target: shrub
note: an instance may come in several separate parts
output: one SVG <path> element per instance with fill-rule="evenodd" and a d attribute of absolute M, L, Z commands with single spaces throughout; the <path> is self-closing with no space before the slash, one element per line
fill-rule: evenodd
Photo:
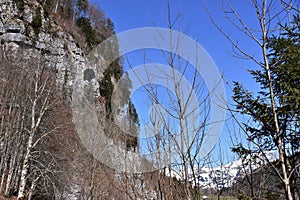
<path fill-rule="evenodd" d="M 24 11 L 25 7 L 25 5 L 24 0 L 14 0 L 14 1 L 16 5 L 18 10 L 20 11 Z"/>
<path fill-rule="evenodd" d="M 92 26 L 89 18 L 81 17 L 79 17 L 76 21 L 76 25 L 80 28 L 84 35 L 85 35 L 87 43 L 91 47 L 95 46 L 100 43 L 99 42 L 97 38 L 96 33 Z"/>
<path fill-rule="evenodd" d="M 31 24 L 32 27 L 36 36 L 39 34 L 41 26 L 42 26 L 42 19 L 41 12 L 41 8 L 39 7 L 36 12 L 36 14 L 33 18 Z"/>

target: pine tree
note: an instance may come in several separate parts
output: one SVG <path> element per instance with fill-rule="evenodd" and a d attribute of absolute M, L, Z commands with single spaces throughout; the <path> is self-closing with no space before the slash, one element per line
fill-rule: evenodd
<path fill-rule="evenodd" d="M 265 68 L 258 70 L 248 70 L 258 84 L 260 84 L 260 90 L 257 96 L 248 90 L 244 89 L 240 83 L 235 82 L 233 100 L 235 101 L 237 110 L 242 114 L 249 116 L 252 120 L 254 124 L 246 123 L 243 125 L 248 134 L 248 140 L 257 145 L 257 151 L 262 152 L 277 149 L 280 157 L 279 163 L 281 167 L 281 173 L 277 169 L 277 174 L 281 180 L 285 185 L 285 192 L 288 193 L 288 185 L 294 193 L 294 199 L 296 194 L 294 186 L 295 170 L 297 164 L 295 155 L 299 153 L 300 131 L 300 75 L 300 35 L 299 16 L 294 16 L 293 24 L 282 26 L 282 32 L 278 35 L 273 35 L 267 39 L 267 48 L 268 52 L 267 57 L 269 65 L 269 69 Z M 238 152 L 249 153 L 244 151 L 245 148 L 240 145 L 233 149 Z M 273 97 L 275 107 L 273 105 L 272 99 Z M 278 129 L 277 129 L 276 121 L 278 121 Z M 282 175 L 286 171 L 286 176 Z M 275 108 L 275 115 L 273 108 Z"/>

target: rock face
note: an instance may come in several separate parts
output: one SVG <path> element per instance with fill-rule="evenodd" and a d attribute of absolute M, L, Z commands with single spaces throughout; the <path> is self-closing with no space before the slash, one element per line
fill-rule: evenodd
<path fill-rule="evenodd" d="M 16 49 L 21 47 L 29 47 L 28 50 L 37 54 L 42 54 L 48 62 L 49 66 L 56 68 L 57 74 L 57 80 L 60 86 L 65 88 L 69 88 L 69 93 L 73 85 L 74 78 L 78 74 L 83 88 L 85 84 L 90 84 L 91 80 L 84 80 L 83 76 L 86 70 L 92 70 L 96 73 L 94 78 L 98 78 L 102 76 L 103 71 L 101 67 L 103 63 L 103 59 L 98 60 L 99 62 L 96 67 L 88 64 L 88 61 L 82 50 L 74 40 L 72 36 L 64 31 L 62 27 L 58 25 L 49 17 L 45 17 L 43 8 L 35 1 L 24 1 L 24 5 L 21 11 L 18 7 L 12 0 L 0 0 L 0 43 L 3 51 L 13 48 Z M 33 26 L 33 20 L 36 16 L 40 16 L 42 20 L 41 21 L 40 27 Z M 98 87 L 94 80 L 93 87 Z"/>
<path fill-rule="evenodd" d="M 30 58 L 30 55 L 36 57 L 42 56 L 46 61 L 47 66 L 54 68 L 56 70 L 58 86 L 65 90 L 66 97 L 71 97 L 75 86 L 85 90 L 88 88 L 88 92 L 97 95 L 98 87 L 97 78 L 101 77 L 104 71 L 103 66 L 104 61 L 100 55 L 98 55 L 97 60 L 99 63 L 91 65 L 86 55 L 84 55 L 83 51 L 76 42 L 74 38 L 69 34 L 50 17 L 45 17 L 43 8 L 35 1 L 24 0 L 24 7 L 20 10 L 13 0 L 0 0 L 0 51 L 7 53 L 12 51 L 21 52 L 17 50 L 22 50 L 22 55 L 15 54 L 16 57 L 22 56 Z M 69 199 L 79 199 L 81 189 L 77 180 L 81 175 L 74 175 L 71 185 L 71 191 L 67 195 Z M 38 14 L 41 18 L 41 22 L 39 27 L 33 25 L 33 20 Z M 74 167 L 78 161 L 73 158 Z"/>
<path fill-rule="evenodd" d="M 64 91 L 67 97 L 72 97 L 71 105 L 74 105 L 74 93 L 78 93 L 77 97 L 82 98 L 78 105 L 78 108 L 84 107 L 77 114 L 81 117 L 86 110 L 95 108 L 87 106 L 86 101 L 94 102 L 93 95 L 98 96 L 98 84 L 97 79 L 101 78 L 105 69 L 106 64 L 102 56 L 98 53 L 97 49 L 87 56 L 77 43 L 73 36 L 66 31 L 51 18 L 46 16 L 42 6 L 35 0 L 24 0 L 24 5 L 17 5 L 13 2 L 19 2 L 21 1 L 4 0 L 0 0 L 0 52 L 7 54 L 12 52 L 13 56 L 18 57 L 23 56 L 29 60 L 32 56 L 36 58 L 40 56 L 45 60 L 48 67 L 56 70 L 57 80 L 58 84 Z M 68 147 L 68 150 L 72 152 L 71 156 L 68 155 L 68 165 L 71 169 L 67 169 L 68 173 L 72 173 L 68 181 L 69 189 L 60 194 L 67 198 L 57 197 L 57 199 L 89 199 L 84 196 L 90 194 L 82 192 L 92 190 L 92 185 L 83 185 L 84 179 L 90 180 L 95 174 L 94 164 L 89 167 L 90 158 L 90 154 L 81 154 L 85 150 L 74 133 L 79 130 L 71 128 L 73 139 L 68 138 L 73 146 Z M 137 199 L 157 199 L 157 195 L 154 190 L 148 188 L 144 181 L 132 182 L 137 191 L 129 190 L 126 195 L 130 194 L 133 196 L 137 194 L 142 197 Z M 105 98 L 99 96 L 99 105 L 96 106 L 98 118 L 101 127 L 109 127 L 113 133 L 119 131 L 116 125 L 111 124 L 111 120 L 106 123 Z M 122 185 L 125 178 L 120 175 L 115 177 L 105 174 L 108 172 L 99 170 L 97 175 L 101 184 L 112 183 Z M 113 199 L 123 199 L 125 193 L 120 192 L 118 188 L 107 184 L 103 190 L 105 195 L 112 195 L 121 197 Z M 72 113 L 73 121 L 69 123 L 80 124 L 74 122 L 75 113 L 73 108 Z M 105 191 L 113 190 L 117 192 L 110 194 Z M 87 122 L 92 121 L 91 118 L 87 118 Z M 114 172 L 109 172 L 112 176 Z M 84 126 L 91 124 L 85 123 Z M 102 169 L 101 165 L 98 169 Z M 16 52 L 22 52 L 21 54 Z"/>

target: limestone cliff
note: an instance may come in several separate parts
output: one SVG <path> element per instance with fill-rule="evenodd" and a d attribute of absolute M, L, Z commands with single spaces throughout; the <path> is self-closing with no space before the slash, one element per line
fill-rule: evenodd
<path fill-rule="evenodd" d="M 72 88 L 74 78 L 75 74 L 82 74 L 82 78 L 85 71 L 91 67 L 84 52 L 80 47 L 71 34 L 66 31 L 54 20 L 50 16 L 45 14 L 43 7 L 36 1 L 23 1 L 22 6 L 12 0 L 0 0 L 0 40 L 2 51 L 6 51 L 11 48 L 16 49 L 23 47 L 27 47 L 28 54 L 33 51 L 38 54 L 42 54 L 47 59 L 51 65 L 55 65 L 59 84 L 62 87 Z M 96 67 L 97 77 L 101 77 L 103 72 L 101 68 L 101 63 L 104 60 L 98 59 L 99 62 Z"/>
<path fill-rule="evenodd" d="M 19 199 L 123 199 L 127 197 L 133 199 L 154 199 L 156 195 L 152 188 L 146 183 L 150 176 L 120 174 L 101 163 L 90 154 L 90 150 L 83 145 L 83 138 L 87 137 L 86 130 L 91 127 L 97 134 L 97 130 L 86 115 L 82 114 L 90 109 L 96 114 L 99 125 L 111 142 L 121 143 L 125 149 L 129 140 L 108 115 L 110 98 L 115 85 L 111 80 L 119 79 L 122 75 L 122 68 L 117 60 L 109 71 L 105 73 L 106 63 L 102 56 L 96 51 L 88 52 L 93 45 L 87 45 L 86 37 L 76 25 L 76 18 L 65 19 L 46 9 L 46 3 L 60 2 L 63 6 L 67 7 L 64 3 L 68 1 L 71 8 L 79 1 L 25 0 L 0 0 L 0 60 L 0 69 L 1 73 L 0 84 L 0 195 L 15 196 Z M 30 75 L 35 75 L 34 70 L 38 69 L 40 59 L 52 73 L 42 73 L 39 78 L 23 76 L 29 67 L 33 68 Z M 55 86 L 43 91 L 44 86 L 42 80 L 50 74 L 54 77 Z M 79 100 L 77 114 L 82 117 L 77 124 L 75 120 L 73 106 L 74 100 L 74 89 Z M 110 29 L 109 34 L 100 32 L 96 44 L 115 33 Z M 49 109 L 38 102 L 37 98 L 48 103 Z M 38 117 L 45 113 L 40 125 L 36 126 Z M 82 133 L 78 135 L 78 124 L 83 125 Z M 16 74 L 11 77 L 9 67 L 22 69 L 10 70 Z M 112 155 L 111 160 L 118 164 L 118 158 Z M 93 102 L 93 107 L 83 104 L 87 101 Z M 17 94 L 11 95 L 10 88 L 14 88 Z M 48 98 L 50 93 L 55 101 L 51 103 Z M 98 135 L 98 139 L 104 143 L 108 142 Z M 21 117 L 14 119 L 14 113 L 18 113 Z M 138 146 L 137 139 L 130 148 Z M 60 94 L 65 98 L 57 103 Z M 94 97 L 98 97 L 99 102 L 95 104 Z M 108 27 L 112 27 L 112 22 L 108 20 Z M 41 87 L 33 88 L 41 83 Z M 22 84 L 27 89 L 23 91 Z M 88 140 L 94 142 L 94 137 Z M 90 19 L 82 18 L 86 22 Z M 23 80 L 17 81 L 20 76 Z M 99 84 L 100 79 L 104 85 Z M 8 59 L 4 58 L 9 54 Z M 45 93 L 43 97 L 41 91 Z"/>
<path fill-rule="evenodd" d="M 74 86 L 75 76 L 76 78 L 76 87 L 87 88 L 92 89 L 97 97 L 98 83 L 96 79 L 101 77 L 101 64 L 103 60 L 100 55 L 96 65 L 90 65 L 84 52 L 72 35 L 79 34 L 65 30 L 67 27 L 62 23 L 57 22 L 51 15 L 47 14 L 42 5 L 37 1 L 23 0 L 25 1 L 0 0 L 0 51 L 1 55 L 9 54 L 16 59 L 23 57 L 29 59 L 35 58 L 45 60 L 47 66 L 55 71 L 57 85 L 67 98 L 67 104 L 71 103 L 70 102 Z M 6 138 L 1 135 L 0 147 L 1 151 L 1 160 L 0 175 L 2 179 L 1 186 L 1 190 L 5 189 L 4 196 L 17 195 L 18 199 L 39 197 L 33 195 L 40 195 L 41 190 L 39 189 L 33 192 L 35 187 L 43 188 L 43 185 L 46 179 L 55 184 L 54 190 L 49 185 L 47 191 L 52 191 L 39 198 L 51 198 L 60 199 L 64 198 L 71 199 L 81 199 L 84 195 L 82 191 L 87 190 L 88 186 L 88 178 L 83 176 L 90 173 L 89 169 L 82 166 L 93 160 L 81 145 L 75 130 L 71 124 L 72 120 L 71 110 L 62 103 L 60 106 L 56 106 L 48 115 L 54 115 L 50 121 L 44 123 L 54 123 L 58 128 L 63 124 L 64 128 L 58 130 L 56 134 L 46 137 L 47 145 L 43 141 L 41 146 L 37 146 L 34 150 L 43 156 L 45 152 L 54 155 L 56 164 L 61 166 L 60 170 L 65 172 L 52 172 L 53 178 L 44 178 L 42 185 L 34 181 L 45 175 L 41 174 L 37 176 L 33 174 L 34 168 L 29 166 L 24 169 L 25 164 L 32 162 L 30 159 L 31 155 L 26 156 L 26 147 L 28 152 L 31 148 L 26 134 L 22 140 L 14 144 L 9 141 L 5 143 Z M 11 154 L 10 151 L 1 148 L 6 145 L 11 145 L 11 152 L 18 151 L 18 154 Z M 27 181 L 22 188 L 22 173 L 27 177 Z M 5 119 L 5 114 L 3 111 L 0 97 L 1 119 Z M 50 169 L 51 162 L 45 161 L 45 169 Z M 39 136 L 37 132 L 32 140 L 37 141 Z M 17 137 L 23 132 L 20 127 L 20 132 L 15 132 Z M 43 146 L 51 149 L 41 150 Z M 66 181 L 62 184 L 58 182 L 62 180 Z M 14 162 L 8 160 L 14 157 Z M 8 168 L 6 162 L 12 165 Z M 20 188 L 24 190 L 20 195 Z M 2 59 L 1 64 L 6 65 Z M 5 87 L 0 83 L 1 88 Z M 59 144 L 54 143 L 60 140 Z M 9 66 L 3 66 L 4 69 Z M 60 197 L 56 196 L 58 193 Z M 8 173 L 5 172 L 9 169 Z"/>

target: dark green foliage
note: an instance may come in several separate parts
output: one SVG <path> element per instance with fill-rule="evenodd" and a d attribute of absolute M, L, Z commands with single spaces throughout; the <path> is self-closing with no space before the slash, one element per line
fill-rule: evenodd
<path fill-rule="evenodd" d="M 234 84 L 235 86 L 233 92 L 234 92 L 233 99 L 236 103 L 236 108 L 243 114 L 248 115 L 252 117 L 254 123 L 257 123 L 257 126 L 252 126 L 248 124 L 244 124 L 245 129 L 249 134 L 248 140 L 253 142 L 259 139 L 263 148 L 266 150 L 270 150 L 274 148 L 274 143 L 269 141 L 274 137 L 275 133 L 275 128 L 274 121 L 272 118 L 272 111 L 269 102 L 266 101 L 264 96 L 258 96 L 256 97 L 251 93 L 243 88 L 240 84 L 235 82 Z M 240 153 L 248 153 L 242 146 L 238 146 L 232 149 L 236 152 L 240 151 Z"/>
<path fill-rule="evenodd" d="M 139 121 L 137 112 L 133 103 L 129 100 L 128 105 L 128 112 L 127 114 L 129 118 L 130 124 L 130 129 L 131 135 L 134 135 L 126 141 L 126 144 L 127 148 L 131 148 L 132 147 L 136 148 L 138 144 L 138 133 Z"/>
<path fill-rule="evenodd" d="M 115 61 L 107 67 L 104 73 L 104 77 L 102 79 L 99 83 L 100 92 L 101 96 L 104 96 L 106 100 L 106 109 L 109 115 L 110 115 L 111 111 L 111 99 L 114 88 L 114 87 L 111 80 L 112 80 L 113 77 L 117 82 L 121 77 L 123 72 L 123 68 L 122 67 L 119 63 L 119 59 L 118 59 Z M 121 91 L 124 92 L 125 90 Z M 128 90 L 130 89 L 128 88 L 127 88 Z M 125 84 L 120 84 L 123 85 Z"/>
<path fill-rule="evenodd" d="M 119 59 L 118 59 L 114 61 L 113 61 L 106 70 L 105 72 L 111 76 L 114 76 L 116 80 L 119 80 L 122 76 L 123 72 L 123 68 L 119 62 Z"/>
<path fill-rule="evenodd" d="M 131 80 L 129 78 L 127 74 L 126 74 L 121 78 L 122 73 L 122 69 L 121 65 L 115 62 L 108 67 L 104 73 L 103 79 L 99 82 L 100 88 L 100 94 L 105 97 L 106 103 L 107 118 L 113 119 L 111 115 L 112 109 L 112 95 L 114 90 L 114 86 L 111 79 L 115 79 L 117 83 L 118 92 L 118 96 L 121 106 L 126 106 L 126 115 L 128 122 L 129 127 L 130 135 L 126 135 L 126 146 L 128 150 L 132 148 L 136 149 L 138 145 L 138 135 L 139 121 L 137 112 L 133 103 L 131 102 L 130 97 L 131 93 L 130 90 L 132 86 Z"/>
<path fill-rule="evenodd" d="M 127 150 L 131 150 L 129 149 L 134 148 L 134 150 L 137 148 L 138 144 L 138 139 L 136 135 L 136 137 L 132 136 L 131 136 L 126 140 L 126 144 Z"/>
<path fill-rule="evenodd" d="M 131 101 L 129 101 L 128 108 L 128 114 L 130 118 L 132 121 L 132 123 L 137 124 L 139 125 L 139 121 L 138 116 L 136 109 L 134 105 Z"/>
<path fill-rule="evenodd" d="M 270 50 L 269 57 L 272 68 L 272 77 L 274 77 L 274 89 L 278 100 L 280 104 L 284 106 L 284 109 L 294 114 L 299 115 L 300 109 L 300 55 L 300 15 L 294 17 L 293 27 L 284 26 L 282 36 L 278 37 L 274 36 L 271 37 L 268 42 L 268 46 Z"/>
<path fill-rule="evenodd" d="M 292 168 L 297 165 L 297 161 L 292 157 L 289 158 L 287 155 L 294 155 L 300 151 L 300 72 L 300 23 L 299 16 L 294 16 L 293 24 L 283 26 L 280 34 L 269 37 L 267 41 L 269 70 L 270 74 L 275 106 L 279 128 L 279 133 L 276 132 L 275 120 L 271 104 L 270 81 L 268 78 L 268 72 L 266 68 L 262 68 L 259 70 L 249 70 L 250 74 L 252 75 L 256 82 L 260 84 L 260 91 L 255 95 L 242 87 L 240 83 L 234 82 L 233 98 L 238 112 L 249 117 L 252 120 L 242 125 L 247 133 L 249 141 L 259 145 L 259 152 L 282 148 L 285 155 L 285 165 Z M 252 153 L 241 145 L 238 145 L 232 149 L 241 155 L 248 155 Z M 290 178 L 291 182 L 296 181 L 295 177 L 292 173 Z M 280 145 L 279 141 L 283 143 Z"/>
<path fill-rule="evenodd" d="M 64 71 L 64 78 L 63 91 L 66 91 L 68 80 L 69 82 L 69 71 L 70 70 L 66 69 Z"/>
<path fill-rule="evenodd" d="M 252 200 L 252 198 L 246 195 L 241 193 L 237 193 L 237 195 L 236 196 L 238 200 Z"/>
<path fill-rule="evenodd" d="M 77 10 L 77 14 L 75 14 L 79 17 L 85 17 L 85 14 L 88 9 L 89 5 L 89 1 L 87 0 L 77 0 L 76 4 Z"/>
<path fill-rule="evenodd" d="M 107 118 L 109 114 L 110 116 L 111 110 L 111 100 L 112 94 L 114 87 L 111 81 L 111 77 L 109 73 L 104 72 L 104 76 L 100 82 L 99 83 L 99 87 L 101 96 L 104 96 L 106 101 L 106 110 L 108 114 L 107 116 Z"/>
<path fill-rule="evenodd" d="M 30 25 L 29 24 L 25 24 L 25 34 L 28 38 L 29 37 L 31 30 Z"/>
<path fill-rule="evenodd" d="M 236 153 L 241 157 L 243 157 L 250 154 L 251 152 L 251 150 L 246 148 L 240 143 L 239 144 L 232 148 L 232 150 L 235 154 Z"/>
<path fill-rule="evenodd" d="M 271 74 L 273 78 L 274 82 L 274 91 L 276 95 L 276 99 L 278 102 L 278 106 L 277 110 L 280 123 L 280 127 L 285 138 L 287 143 L 291 145 L 292 150 L 300 150 L 300 137 L 299 133 L 300 129 L 300 16 L 298 15 L 294 17 L 293 26 L 291 27 L 286 25 L 282 27 L 283 31 L 282 36 L 277 37 L 273 36 L 269 39 L 268 46 L 271 50 L 269 56 L 270 62 L 272 67 Z"/>
<path fill-rule="evenodd" d="M 52 0 L 48 0 L 44 1 L 43 7 L 44 9 L 44 17 L 47 18 L 48 18 L 51 13 L 52 4 Z"/>
<path fill-rule="evenodd" d="M 129 108 L 130 110 L 130 97 L 131 93 L 130 90 L 132 87 L 132 83 L 127 73 L 121 78 L 122 79 L 118 78 L 119 79 L 121 79 L 118 81 L 118 85 L 117 85 L 119 93 L 118 95 L 120 99 L 121 105 L 123 105 L 128 104 L 129 106 L 128 110 Z M 117 76 L 118 77 L 119 73 L 120 72 L 116 71 L 116 75 L 112 74 L 113 76 Z M 127 113 L 130 114 L 132 113 Z"/>
<path fill-rule="evenodd" d="M 95 47 L 98 43 L 99 45 L 99 41 L 96 35 L 96 33 L 92 26 L 89 18 L 81 17 L 79 17 L 76 21 L 76 25 L 81 28 L 82 31 L 86 38 L 86 40 L 88 44 L 90 47 Z"/>
<path fill-rule="evenodd" d="M 268 48 L 269 52 L 268 57 L 270 65 L 270 71 L 272 79 L 273 90 L 275 95 L 276 111 L 278 114 L 278 119 L 281 133 L 285 143 L 291 150 L 295 151 L 299 149 L 300 139 L 299 133 L 300 129 L 300 73 L 300 39 L 299 16 L 294 16 L 293 27 L 285 26 L 282 27 L 282 33 L 278 36 L 274 35 L 268 39 Z M 255 96 L 250 92 L 246 90 L 238 83 L 234 83 L 234 91 L 233 99 L 236 103 L 236 108 L 243 114 L 250 115 L 256 125 L 252 126 L 248 124 L 244 124 L 246 130 L 250 135 L 247 140 L 259 142 L 263 146 L 264 150 L 268 150 L 273 149 L 276 145 L 277 138 L 275 128 L 272 110 L 270 103 L 269 82 L 267 78 L 266 69 L 256 70 L 257 71 L 250 70 L 250 74 L 252 74 L 256 82 L 260 83 L 261 87 L 259 94 Z"/>
<path fill-rule="evenodd" d="M 14 0 L 15 3 L 19 11 L 24 11 L 25 7 L 25 5 L 24 0 Z"/>
<path fill-rule="evenodd" d="M 139 121 L 137 112 L 134 105 L 130 99 L 130 94 L 131 96 L 130 90 L 132 86 L 131 80 L 129 78 L 126 74 L 121 80 L 122 70 L 121 64 L 120 66 L 116 61 L 115 63 L 109 66 L 104 73 L 104 77 L 102 79 L 99 83 L 100 89 L 100 94 L 105 97 L 106 103 L 107 118 L 109 118 L 113 120 L 111 115 L 112 109 L 112 95 L 114 90 L 114 86 L 111 79 L 115 79 L 118 84 L 119 89 L 120 93 L 118 97 L 122 105 L 121 106 L 127 105 L 126 114 L 128 121 L 130 129 L 130 135 L 126 135 L 126 146 L 128 150 L 132 148 L 136 149 L 138 145 L 138 135 Z"/>
<path fill-rule="evenodd" d="M 39 34 L 41 26 L 42 26 L 42 19 L 41 12 L 41 8 L 39 7 L 36 11 L 36 13 L 32 20 L 31 25 L 33 29 L 36 36 Z"/>
<path fill-rule="evenodd" d="M 114 27 L 115 29 L 114 24 L 113 22 L 112 22 L 110 18 L 107 18 L 106 24 L 106 28 L 112 32 L 113 34 L 114 32 Z"/>
<path fill-rule="evenodd" d="M 63 10 L 61 11 L 67 18 L 71 18 L 73 14 L 73 11 L 71 7 L 67 7 L 66 10 L 63 6 L 61 9 Z"/>

